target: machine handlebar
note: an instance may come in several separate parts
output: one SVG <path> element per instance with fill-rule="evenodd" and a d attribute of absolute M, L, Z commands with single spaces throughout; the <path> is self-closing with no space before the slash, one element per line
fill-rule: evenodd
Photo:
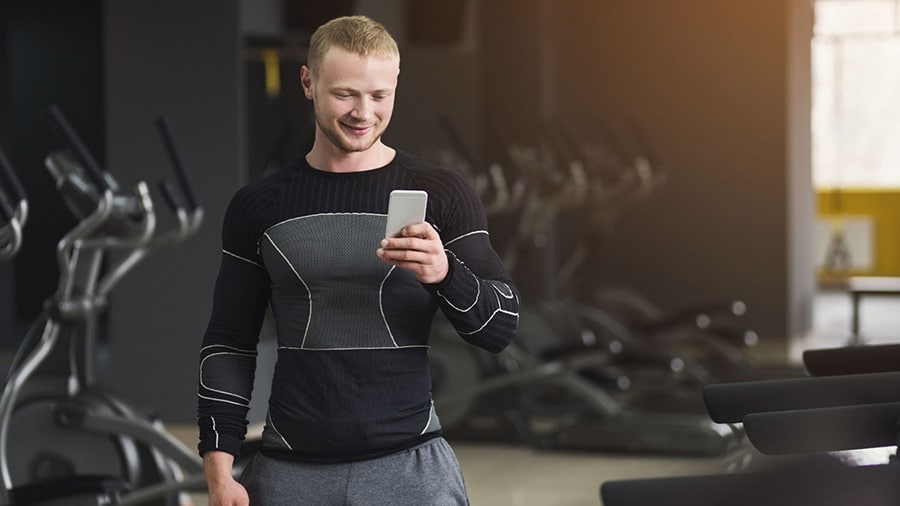
<path fill-rule="evenodd" d="M 48 110 L 49 117 L 59 133 L 69 145 L 74 152 L 86 171 L 87 175 L 98 188 L 100 193 L 106 190 L 115 190 L 110 182 L 108 178 L 104 177 L 103 171 L 70 124 L 60 110 L 58 106 L 52 105 Z"/>
<path fill-rule="evenodd" d="M 188 207 L 191 212 L 195 211 L 200 207 L 198 201 L 194 187 L 185 167 L 179 151 L 173 139 L 172 133 L 167 121 L 164 117 L 160 116 L 155 122 L 156 126 L 160 133 L 182 189 L 187 200 Z M 171 204 L 173 202 L 177 202 L 177 199 L 170 199 L 175 193 L 166 196 L 167 201 Z M 165 185 L 169 190 L 161 188 L 164 193 L 173 191 L 170 185 Z"/>
<path fill-rule="evenodd" d="M 11 201 L 20 201 L 26 199 L 26 194 L 19 180 L 16 176 L 11 164 L 2 149 L 0 149 L 0 178 L 4 191 L 7 191 Z"/>

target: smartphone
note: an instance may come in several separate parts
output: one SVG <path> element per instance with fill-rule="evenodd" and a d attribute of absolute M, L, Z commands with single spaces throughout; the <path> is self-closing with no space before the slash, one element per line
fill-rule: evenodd
<path fill-rule="evenodd" d="M 400 232 L 402 228 L 408 225 L 425 221 L 427 198 L 427 192 L 420 190 L 393 190 L 390 195 L 387 218 L 385 237 L 396 237 Z"/>

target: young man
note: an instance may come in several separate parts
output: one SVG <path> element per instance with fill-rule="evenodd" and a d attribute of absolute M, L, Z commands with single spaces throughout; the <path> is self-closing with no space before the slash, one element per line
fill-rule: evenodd
<path fill-rule="evenodd" d="M 399 50 L 385 27 L 363 16 L 335 18 L 318 29 L 311 38 L 308 65 L 301 68 L 302 90 L 315 107 L 316 129 L 312 151 L 270 176 L 237 192 L 226 213 L 223 228 L 223 257 L 214 293 L 213 311 L 201 350 L 198 425 L 211 506 L 325 504 L 468 504 L 462 476 L 454 454 L 442 437 L 432 398 L 427 343 L 434 314 L 439 307 L 465 341 L 498 353 L 514 338 L 518 320 L 518 292 L 490 244 L 483 206 L 469 185 L 455 172 L 437 167 L 383 144 L 381 137 L 391 119 L 399 73 Z M 254 374 L 257 340 L 267 304 L 271 305 L 277 328 L 278 354 L 260 453 L 254 456 L 238 483 L 232 477 L 232 466 L 246 431 L 246 419 Z M 428 191 L 426 222 L 407 226 L 398 237 L 384 238 L 389 193 L 396 188 Z"/>

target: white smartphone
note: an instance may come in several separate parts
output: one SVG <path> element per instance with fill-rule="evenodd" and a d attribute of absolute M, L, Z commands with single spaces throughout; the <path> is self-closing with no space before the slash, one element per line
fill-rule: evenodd
<path fill-rule="evenodd" d="M 408 225 L 425 221 L 427 198 L 427 192 L 420 190 L 393 190 L 390 195 L 387 218 L 385 237 L 396 237 L 400 232 L 402 228 Z"/>

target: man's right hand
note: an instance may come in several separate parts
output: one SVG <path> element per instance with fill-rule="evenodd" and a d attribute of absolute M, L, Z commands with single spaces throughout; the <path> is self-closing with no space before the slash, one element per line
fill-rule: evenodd
<path fill-rule="evenodd" d="M 233 478 L 232 472 L 234 456 L 228 453 L 219 451 L 211 451 L 204 454 L 203 458 L 205 479 L 207 483 L 209 498 L 208 506 L 249 506 L 249 497 L 245 488 Z"/>
<path fill-rule="evenodd" d="M 214 485 L 208 484 L 209 497 L 208 502 L 209 506 L 250 506 L 249 497 L 246 490 L 242 485 L 232 478 L 229 483 L 221 483 Z"/>

